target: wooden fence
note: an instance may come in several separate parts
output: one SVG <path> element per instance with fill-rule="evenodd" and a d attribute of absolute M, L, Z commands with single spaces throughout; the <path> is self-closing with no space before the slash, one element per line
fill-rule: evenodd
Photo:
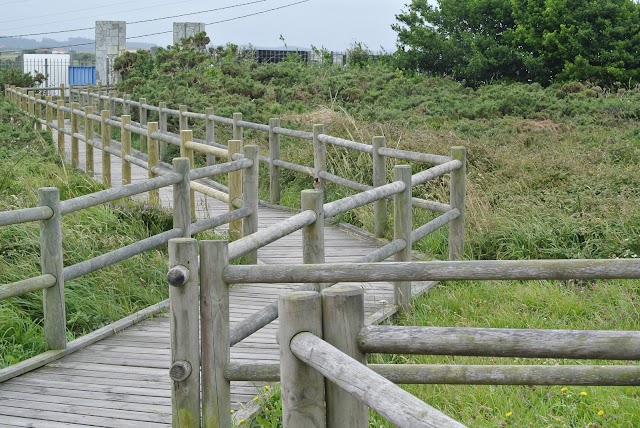
<path fill-rule="evenodd" d="M 53 189 L 40 189 L 40 207 L 0 213 L 0 225 L 40 220 L 42 229 L 43 276 L 0 287 L 0 299 L 44 288 L 47 303 L 47 341 L 52 350 L 64 347 L 64 329 L 63 282 L 169 241 L 170 270 L 168 275 L 172 315 L 172 365 L 174 426 L 231 427 L 229 381 L 282 381 L 284 427 L 367 426 L 367 405 L 400 427 L 457 427 L 462 425 L 398 388 L 394 383 L 640 385 L 640 368 L 632 366 L 524 366 L 366 365 L 366 353 L 400 353 L 541 358 L 640 359 L 640 332 L 571 331 L 365 326 L 362 290 L 348 286 L 330 287 L 337 282 L 393 281 L 397 305 L 408 309 L 411 281 L 479 279 L 559 279 L 640 278 L 640 260 L 456 261 L 462 252 L 464 219 L 464 148 L 453 148 L 450 157 L 387 149 L 380 137 L 368 145 L 325 135 L 318 124 L 312 133 L 281 128 L 276 118 L 268 126 L 242 121 L 238 113 L 232 119 L 217 117 L 210 108 L 203 114 L 154 106 L 102 94 L 94 90 L 68 92 L 85 99 L 85 111 L 71 99 L 71 106 L 12 87 L 5 87 L 5 94 L 45 126 L 72 137 L 72 158 L 78 140 L 149 170 L 150 178 L 130 185 L 123 165 L 124 186 L 61 202 Z M 59 216 L 90 206 L 169 185 L 174 185 L 174 229 L 75 266 L 62 267 Z M 394 240 L 353 264 L 324 264 L 323 220 L 369 203 L 376 204 L 378 214 L 386 208 L 386 198 L 394 199 Z M 325 180 L 361 191 L 357 194 L 325 204 L 322 189 L 302 191 L 302 211 L 284 222 L 256 232 L 258 160 L 269 164 L 271 200 L 277 202 L 279 195 L 278 169 L 286 168 L 318 178 L 321 188 Z M 229 285 L 252 282 L 301 283 L 305 285 L 229 329 Z M 280 316 L 281 365 L 244 364 L 230 360 L 229 348 Z M 191 181 L 223 173 L 234 174 L 240 170 L 244 193 L 233 183 L 238 177 L 229 176 L 229 188 L 213 183 L 216 192 L 206 193 L 229 202 L 230 213 L 191 224 Z M 374 188 L 350 181 L 326 171 L 326 143 L 372 154 Z M 256 249 L 302 228 L 304 265 L 230 265 L 230 260 L 251 253 L 247 263 L 254 262 Z M 409 262 L 410 244 L 445 224 L 450 224 L 450 262 Z M 279 134 L 314 141 L 314 166 L 301 166 L 278 160 Z M 451 199 L 449 204 L 412 198 L 410 189 L 416 185 L 451 171 Z M 191 240 L 190 234 L 243 218 L 235 242 Z M 387 157 L 437 164 L 412 176 L 410 166 L 395 166 L 393 183 L 383 183 L 380 169 Z M 240 148 L 244 127 L 269 133 L 270 157 L 259 157 L 255 147 Z M 188 158 L 174 159 L 174 171 L 168 172 L 158 160 L 158 141 L 181 145 L 181 154 Z M 43 355 L 0 371 L 0 382 L 56 358 L 57 354 Z M 412 231 L 411 206 L 428 208 L 444 214 Z M 193 149 L 229 162 L 188 170 Z M 232 126 L 234 140 L 226 146 L 214 142 L 214 123 Z M 207 138 L 197 142 L 188 129 L 188 119 L 206 120 Z M 130 132 L 144 136 L 148 157 L 130 148 Z M 166 118 L 170 114 L 179 116 L 181 135 L 166 133 Z M 121 150 L 111 149 L 110 127 L 121 127 Z M 92 99 L 110 106 L 98 116 L 91 113 Z M 90 121 L 100 122 L 101 139 L 92 137 Z M 109 183 L 109 156 L 103 156 L 103 179 Z M 376 215 L 376 231 L 384 231 L 386 215 Z M 159 122 L 146 122 L 145 110 L 158 112 Z M 139 108 L 140 123 L 130 122 L 131 106 Z M 124 114 L 119 118 L 114 116 L 116 102 L 121 104 Z M 71 353 L 76 344 L 67 344 L 59 353 Z M 70 114 L 71 132 L 64 127 L 65 114 Z M 85 119 L 85 134 L 79 133 L 79 117 Z M 377 264 L 394 254 L 397 262 Z M 87 340 L 110 333 L 99 331 Z M 42 119 L 41 105 L 47 109 Z"/>

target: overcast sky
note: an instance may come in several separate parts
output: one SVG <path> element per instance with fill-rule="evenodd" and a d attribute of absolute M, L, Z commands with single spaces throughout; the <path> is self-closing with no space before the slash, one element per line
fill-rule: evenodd
<path fill-rule="evenodd" d="M 221 10 L 157 21 L 127 25 L 127 37 L 172 30 L 172 22 L 207 22 L 207 32 L 215 45 L 230 42 L 241 45 L 251 44 L 262 47 L 282 46 L 281 34 L 288 46 L 305 47 L 312 45 L 333 50 L 343 50 L 356 41 L 365 43 L 371 50 L 377 51 L 382 47 L 390 52 L 395 49 L 396 34 L 390 27 L 395 21 L 395 15 L 401 11 L 409 0 L 312 0 L 280 9 L 223 23 L 209 24 L 215 22 L 289 5 L 301 0 L 139 0 L 133 1 L 113 0 L 109 3 L 81 0 L 0 0 L 0 35 L 18 35 L 93 27 L 96 20 L 120 20 L 130 22 L 251 3 L 255 3 Z M 33 36 L 27 36 L 39 40 L 43 37 L 65 40 L 69 37 L 94 37 L 94 29 L 74 32 Z M 172 37 L 170 33 L 131 39 L 137 41 L 153 43 L 163 46 L 172 43 Z"/>

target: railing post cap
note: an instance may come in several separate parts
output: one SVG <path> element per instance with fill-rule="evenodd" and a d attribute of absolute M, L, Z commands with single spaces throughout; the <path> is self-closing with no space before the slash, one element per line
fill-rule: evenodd
<path fill-rule="evenodd" d="M 313 291 L 293 291 L 280 295 L 280 301 L 309 301 L 320 298 L 320 293 Z"/>
<path fill-rule="evenodd" d="M 45 193 L 52 194 L 54 193 L 59 194 L 59 189 L 55 187 L 40 187 L 42 188 L 38 188 L 38 193 Z"/>
<path fill-rule="evenodd" d="M 360 287 L 353 285 L 334 285 L 334 286 L 326 288 L 322 291 L 322 296 L 331 296 L 329 297 L 338 296 L 349 297 L 363 295 L 365 291 Z"/>

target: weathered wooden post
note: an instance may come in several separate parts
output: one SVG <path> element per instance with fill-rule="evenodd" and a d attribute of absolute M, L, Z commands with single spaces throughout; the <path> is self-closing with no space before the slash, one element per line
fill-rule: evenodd
<path fill-rule="evenodd" d="M 36 129 L 43 129 L 42 125 L 38 122 L 37 121 L 38 119 L 42 119 L 42 104 L 39 102 L 42 100 L 42 96 L 39 94 L 34 94 L 34 114 L 36 119 L 36 123 L 35 125 Z"/>
<path fill-rule="evenodd" d="M 318 139 L 318 134 L 324 134 L 324 125 L 318 124 L 313 124 L 313 138 L 314 160 L 314 174 L 319 183 L 318 188 L 323 191 L 326 191 L 326 186 L 325 179 L 320 176 L 320 172 L 326 172 L 326 145 Z"/>
<path fill-rule="evenodd" d="M 93 106 L 88 106 L 84 108 L 85 116 L 84 124 L 85 132 L 85 140 L 86 144 L 85 151 L 85 157 L 86 173 L 92 178 L 94 174 L 94 153 L 93 146 L 89 142 L 93 142 L 93 121 L 88 117 L 93 111 Z"/>
<path fill-rule="evenodd" d="M 182 230 L 182 236 L 186 238 L 191 236 L 190 230 L 191 224 L 190 205 L 190 180 L 189 176 L 190 168 L 188 158 L 173 158 L 173 170 L 183 176 L 183 180 L 173 186 L 173 227 Z"/>
<path fill-rule="evenodd" d="M 148 111 L 146 107 L 146 98 L 139 98 L 139 120 L 141 127 L 145 128 L 147 126 L 148 118 Z M 140 135 L 140 152 L 147 153 L 147 137 Z"/>
<path fill-rule="evenodd" d="M 131 114 L 130 95 L 125 93 L 123 95 L 123 101 L 122 114 L 125 115 L 129 115 Z"/>
<path fill-rule="evenodd" d="M 224 370 L 230 359 L 229 287 L 222 278 L 222 271 L 229 264 L 228 253 L 228 241 L 201 241 L 200 246 L 200 312 L 202 345 L 201 356 L 203 391 L 202 404 L 202 419 L 204 428 L 231 428 L 230 397 L 230 382 L 224 377 Z"/>
<path fill-rule="evenodd" d="M 166 102 L 159 102 L 159 133 L 167 133 L 167 114 L 166 109 L 167 107 Z M 161 160 L 165 158 L 167 143 L 164 141 L 159 141 L 159 154 Z"/>
<path fill-rule="evenodd" d="M 321 264 L 325 262 L 324 227 L 323 194 L 321 190 L 313 189 L 315 190 L 303 190 L 301 193 L 301 207 L 302 211 L 311 210 L 316 213 L 316 220 L 313 224 L 306 226 L 302 229 L 302 239 L 303 263 L 308 264 Z M 323 288 L 323 284 L 315 284 L 316 289 L 319 291 Z"/>
<path fill-rule="evenodd" d="M 404 249 L 394 255 L 394 260 L 400 262 L 406 262 L 411 261 L 412 256 L 412 242 L 411 238 L 412 226 L 412 199 L 411 176 L 411 166 L 407 165 L 399 165 L 394 167 L 394 181 L 403 181 L 406 185 L 405 190 L 398 194 L 394 195 L 394 240 L 403 239 L 406 244 Z M 411 305 L 411 281 L 394 282 L 394 302 L 398 307 L 399 311 L 404 312 L 409 312 Z"/>
<path fill-rule="evenodd" d="M 170 305 L 171 358 L 172 365 L 169 373 L 172 380 L 172 427 L 177 428 L 200 428 L 200 354 L 199 331 L 199 300 L 198 247 L 197 240 L 190 238 L 174 238 L 169 241 L 169 258 L 170 268 L 168 274 Z"/>
<path fill-rule="evenodd" d="M 321 298 L 319 293 L 311 291 L 301 291 L 283 294 L 279 298 L 278 312 L 279 318 L 278 342 L 280 346 L 280 359 L 283 423 L 283 428 L 326 428 L 324 376 L 298 359 L 290 350 L 289 344 L 294 336 L 301 332 L 309 332 L 322 338 L 322 317 Z"/>
<path fill-rule="evenodd" d="M 233 140 L 238 140 L 243 141 L 243 128 L 237 124 L 240 121 L 242 121 L 242 113 L 236 112 L 237 113 L 233 113 L 232 118 L 233 122 L 233 126 L 232 130 Z"/>
<path fill-rule="evenodd" d="M 107 187 L 111 187 L 111 154 L 105 150 L 110 147 L 111 139 L 111 126 L 106 122 L 110 115 L 109 110 L 101 110 L 101 122 L 100 126 L 102 151 L 101 155 L 102 167 L 102 181 Z"/>
<path fill-rule="evenodd" d="M 66 98 L 66 93 L 65 84 L 63 83 L 62 82 L 59 86 L 59 99 L 63 99 L 63 103 Z"/>
<path fill-rule="evenodd" d="M 34 117 L 34 91 L 27 91 L 27 113 L 30 117 Z"/>
<path fill-rule="evenodd" d="M 71 105 L 71 163 L 72 167 L 77 168 L 79 163 L 79 154 L 78 139 L 76 136 L 79 130 L 78 121 L 78 116 L 76 112 L 79 108 L 79 104 L 76 102 L 72 102 Z"/>
<path fill-rule="evenodd" d="M 188 108 L 186 105 L 179 105 L 179 127 L 180 131 L 189 129 L 189 122 L 188 117 L 185 116 L 184 113 L 187 112 Z"/>
<path fill-rule="evenodd" d="M 241 200 L 243 191 L 242 186 L 242 171 L 233 171 L 228 174 L 229 200 L 229 211 L 235 210 L 234 201 L 237 200 Z M 231 242 L 242 237 L 243 220 L 235 220 L 229 223 L 229 238 Z M 228 148 L 229 160 L 232 160 L 234 154 L 242 152 L 242 141 L 238 140 L 230 140 L 228 143 Z"/>
<path fill-rule="evenodd" d="M 378 152 L 379 148 L 384 148 L 386 145 L 385 137 L 379 136 L 373 138 L 372 144 L 373 152 L 372 156 L 373 164 L 373 186 L 378 187 L 386 184 L 386 157 Z M 388 225 L 388 220 L 387 203 L 386 199 L 381 199 L 373 203 L 374 211 L 374 235 L 379 238 L 384 238 Z"/>
<path fill-rule="evenodd" d="M 64 99 L 57 99 L 57 128 L 58 126 L 57 134 L 57 138 L 58 152 L 62 159 L 65 159 L 65 135 L 63 131 L 64 127 L 64 116 L 65 118 L 64 112 L 61 108 L 65 106 Z"/>
<path fill-rule="evenodd" d="M 69 85 L 69 105 L 74 102 L 75 97 L 75 93 L 74 90 L 75 90 L 73 85 Z"/>
<path fill-rule="evenodd" d="M 114 97 L 109 96 L 109 118 L 112 118 L 116 116 L 116 107 L 117 105 L 115 97 L 118 94 L 114 94 Z"/>
<path fill-rule="evenodd" d="M 259 161 L 258 157 L 259 153 L 259 147 L 255 145 L 249 145 L 244 147 L 244 156 L 253 162 L 252 166 L 243 170 L 243 207 L 251 208 L 251 213 L 243 219 L 243 236 L 248 236 L 258 231 L 258 204 L 259 200 L 258 189 Z M 245 264 L 257 264 L 257 249 L 246 254 L 243 259 Z"/>
<path fill-rule="evenodd" d="M 104 97 L 103 91 L 102 90 L 102 86 L 101 82 L 98 82 L 98 95 L 97 110 L 100 111 L 104 110 L 105 105 L 103 97 Z"/>
<path fill-rule="evenodd" d="M 322 312 L 324 340 L 350 357 L 362 364 L 366 364 L 366 355 L 360 351 L 357 342 L 357 335 L 364 326 L 364 292 L 361 287 L 336 285 L 322 291 Z M 326 394 L 327 428 L 345 427 L 356 428 L 368 428 L 368 409 L 365 404 L 328 380 L 325 383 Z"/>
<path fill-rule="evenodd" d="M 41 188 L 38 190 L 39 206 L 49 206 L 53 211 L 52 217 L 46 220 L 40 220 L 40 227 L 41 269 L 42 274 L 52 274 L 56 279 L 55 286 L 43 289 L 44 315 L 44 332 L 46 344 L 49 350 L 66 348 L 66 318 L 65 313 L 63 259 L 60 202 L 59 190 L 55 188 Z"/>
<path fill-rule="evenodd" d="M 86 105 L 86 92 L 84 92 L 83 93 L 82 88 L 78 87 L 77 91 L 78 95 L 78 99 L 79 109 L 84 109 L 84 108 Z"/>
<path fill-rule="evenodd" d="M 466 169 L 466 151 L 465 147 L 458 146 L 450 148 L 450 155 L 454 160 L 458 160 L 463 164 L 460 168 L 451 172 L 450 189 L 450 203 L 451 209 L 458 209 L 460 213 L 459 217 L 452 221 L 449 225 L 449 260 L 458 260 L 462 258 L 464 253 L 465 227 L 465 191 Z"/>
<path fill-rule="evenodd" d="M 157 132 L 158 128 L 158 122 L 149 122 L 147 125 L 147 136 L 146 138 L 148 142 L 148 178 L 153 178 L 158 176 L 154 171 L 154 168 L 158 166 L 159 161 L 158 140 L 152 137 L 153 133 Z M 153 206 L 159 206 L 160 202 L 159 197 L 159 189 L 154 189 L 149 192 L 149 204 Z"/>
<path fill-rule="evenodd" d="M 26 113 L 28 113 L 28 95 L 24 90 L 20 89 L 21 103 L 21 110 Z"/>
<path fill-rule="evenodd" d="M 131 124 L 131 115 L 121 115 L 121 155 L 122 185 L 131 184 L 131 164 L 126 158 L 131 155 L 131 133 L 126 127 Z"/>
<path fill-rule="evenodd" d="M 194 151 L 186 147 L 186 143 L 193 140 L 193 132 L 190 130 L 181 130 L 180 133 L 181 140 L 180 151 L 182 157 L 189 159 L 189 164 L 192 169 L 194 165 Z M 195 207 L 195 192 L 191 188 L 190 193 L 191 219 L 195 221 L 197 217 Z"/>
<path fill-rule="evenodd" d="M 280 183 L 280 170 L 273 162 L 280 159 L 280 135 L 274 131 L 274 128 L 280 127 L 280 118 L 271 118 L 269 121 L 269 150 L 270 164 L 269 169 L 270 191 L 270 203 L 279 205 L 281 192 Z"/>
<path fill-rule="evenodd" d="M 208 107 L 204 109 L 206 118 L 205 123 L 206 130 L 205 133 L 205 137 L 207 144 L 212 145 L 215 143 L 215 122 L 212 117 L 214 115 L 214 111 L 213 107 Z M 210 154 L 206 154 L 206 162 L 208 166 L 216 164 L 216 160 L 214 155 Z"/>
<path fill-rule="evenodd" d="M 52 129 L 50 125 L 53 121 L 53 106 L 52 108 L 53 97 L 49 95 L 45 97 L 45 119 L 46 123 L 45 130 L 50 130 L 48 131 L 52 132 Z"/>

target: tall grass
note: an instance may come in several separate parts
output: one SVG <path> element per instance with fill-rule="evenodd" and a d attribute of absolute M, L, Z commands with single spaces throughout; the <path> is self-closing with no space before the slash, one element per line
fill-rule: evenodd
<path fill-rule="evenodd" d="M 0 211 L 37 206 L 37 188 L 51 186 L 59 188 L 62 200 L 101 190 L 102 186 L 82 173 L 65 166 L 55 151 L 48 133 L 33 131 L 33 122 L 0 97 Z M 165 286 L 166 254 L 162 251 L 152 251 L 100 271 L 65 283 L 65 298 L 68 340 L 78 337 L 166 298 L 168 293 Z M 165 229 L 172 217 L 160 211 L 126 200 L 113 206 L 98 206 L 63 217 L 63 255 L 66 267 L 134 242 Z M 15 363 L 44 351 L 42 292 L 32 292 L 0 302 L 0 367 Z M 39 225 L 35 222 L 0 228 L 0 283 L 4 284 L 40 275 Z"/>

